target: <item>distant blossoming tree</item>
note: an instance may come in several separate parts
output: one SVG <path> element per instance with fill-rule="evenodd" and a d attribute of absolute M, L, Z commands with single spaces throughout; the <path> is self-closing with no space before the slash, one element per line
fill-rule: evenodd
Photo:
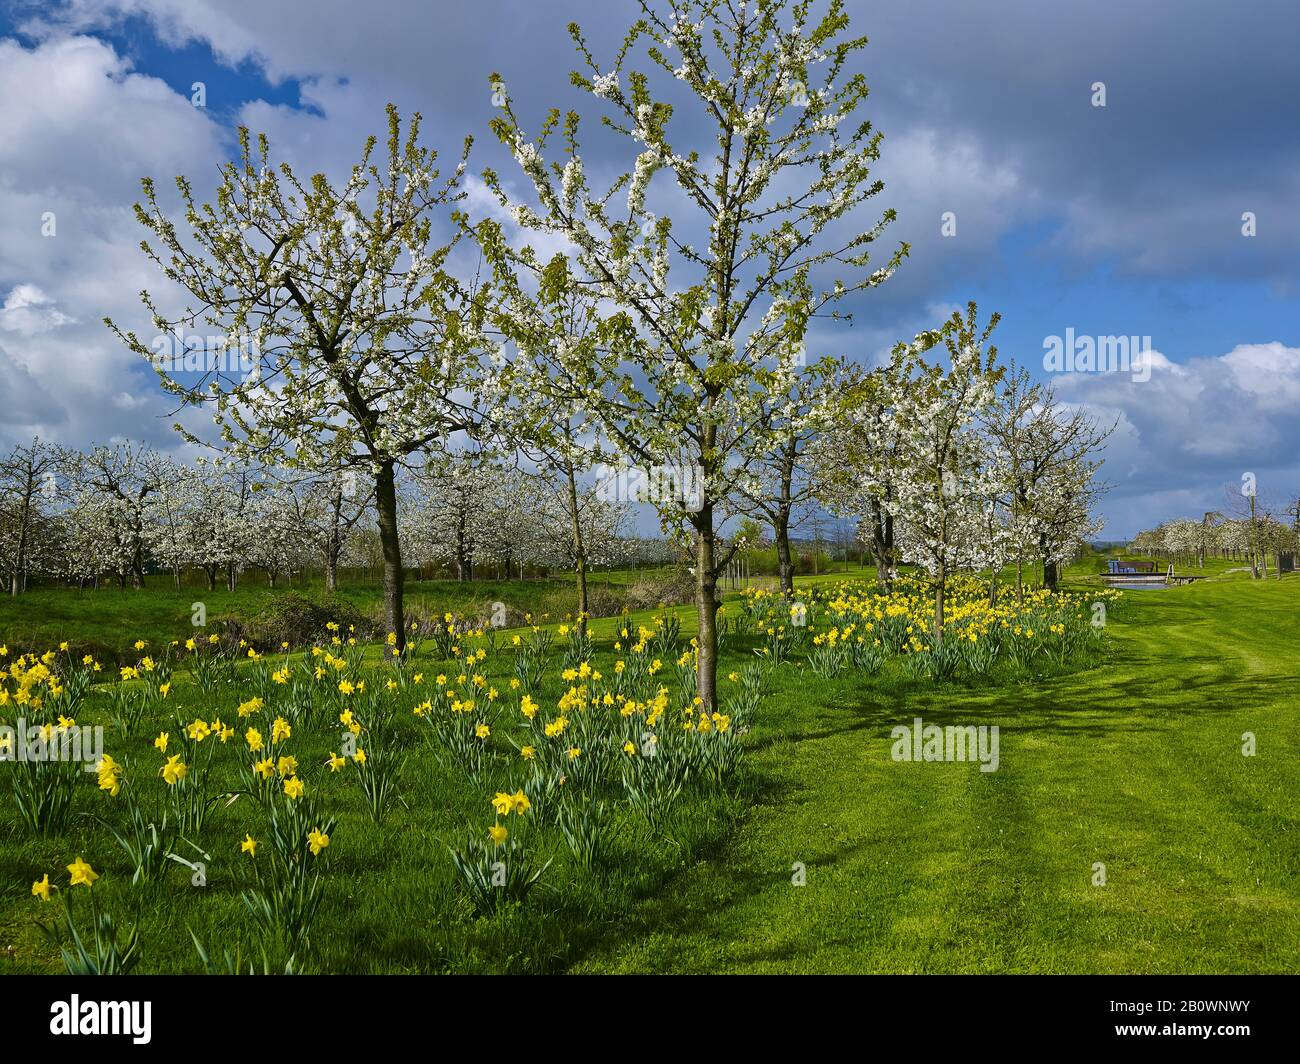
<path fill-rule="evenodd" d="M 143 588 L 151 531 L 151 507 L 159 491 L 176 477 L 176 464 L 144 444 L 123 443 L 113 446 L 99 446 L 84 454 L 70 449 L 60 450 L 60 462 L 71 500 L 65 516 L 68 527 L 68 567 L 73 576 L 96 577 L 102 572 L 113 572 L 121 587 Z"/>
<path fill-rule="evenodd" d="M 1044 587 L 1055 590 L 1059 568 L 1086 540 L 1096 535 L 1102 527 L 1090 511 L 1104 486 L 1095 478 L 1101 464 L 1096 455 L 1114 428 L 1101 428 L 1096 417 L 1084 410 L 1069 409 L 1058 403 L 1050 386 L 1032 381 L 1027 371 L 1012 364 L 1000 385 L 998 395 L 983 415 L 984 426 L 1006 466 L 1005 495 L 999 502 L 1005 507 L 1010 545 L 1008 560 L 1015 558 L 1019 593 L 1023 560 L 1029 557 L 1041 563 Z"/>
<path fill-rule="evenodd" d="M 748 514 L 762 517 L 771 526 L 778 560 L 779 585 L 782 592 L 793 595 L 794 565 L 789 532 L 811 513 L 818 493 L 818 470 L 813 459 L 817 442 L 833 429 L 851 412 L 845 400 L 846 368 L 839 360 L 824 358 L 807 367 L 782 366 L 763 381 L 765 398 L 762 408 L 763 438 L 769 441 L 769 448 L 754 455 L 747 475 L 738 481 L 739 507 Z"/>
<path fill-rule="evenodd" d="M 11 595 L 17 596 L 24 591 L 28 571 L 48 565 L 53 545 L 49 519 L 57 466 L 57 451 L 37 437 L 29 444 L 15 446 L 8 455 L 0 455 L 0 571 L 8 575 Z"/>
<path fill-rule="evenodd" d="M 965 316 L 957 311 L 940 332 L 948 353 L 948 365 L 930 364 L 905 349 L 898 356 L 910 360 L 900 376 L 905 385 L 894 406 L 898 429 L 898 474 L 895 495 L 888 505 L 895 518 L 901 555 L 930 576 L 934 592 L 934 636 L 941 641 L 945 622 L 945 597 L 948 575 L 978 563 L 989 528 L 988 513 L 1003 486 L 1005 472 L 980 430 L 979 416 L 994 402 L 996 385 L 1003 371 L 996 366 L 996 347 L 984 348 L 999 319 L 996 313 L 982 329 L 977 322 L 977 307 L 971 302 Z"/>
<path fill-rule="evenodd" d="M 186 403 L 210 405 L 228 455 L 243 460 L 321 473 L 357 468 L 372 478 L 382 547 L 385 614 L 399 653 L 404 647 L 402 554 L 397 520 L 396 471 L 408 458 L 476 424 L 475 408 L 465 389 L 475 386 L 479 357 L 492 344 L 482 329 L 483 303 L 451 276 L 447 263 L 460 232 L 438 245 L 431 215 L 442 211 L 453 222 L 465 158 L 448 178 L 439 174 L 435 153 L 419 144 L 419 115 L 403 130 L 396 108 L 389 106 L 385 161 L 372 159 L 377 138 L 368 139 L 360 160 L 338 188 L 321 173 L 302 183 L 287 164 L 273 166 L 267 141 L 240 130 L 241 155 L 223 166 L 214 203 L 199 205 L 186 178 L 176 179 L 191 237 L 184 239 L 146 178 L 137 217 L 158 242 L 142 244 L 147 256 L 194 300 L 177 314 L 167 317 L 147 292 L 143 298 L 160 338 L 206 324 L 221 330 L 225 343 L 218 355 L 235 353 L 252 362 L 251 370 L 221 360 L 192 380 L 157 358 L 157 347 L 108 321 L 120 338 L 157 367 L 163 387 Z"/>

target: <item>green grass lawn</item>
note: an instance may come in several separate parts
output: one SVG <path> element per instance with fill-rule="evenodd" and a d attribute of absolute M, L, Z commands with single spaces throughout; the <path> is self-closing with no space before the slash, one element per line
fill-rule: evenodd
<path fill-rule="evenodd" d="M 1234 580 L 1130 594 L 1110 623 L 1117 650 L 1112 665 L 1003 690 L 886 691 L 805 681 L 786 685 L 762 717 L 750 765 L 757 777 L 757 801 L 728 845 L 637 908 L 622 930 L 574 966 L 579 971 L 910 972 L 1070 972 L 1093 973 L 1271 972 L 1300 970 L 1300 725 L 1295 649 L 1300 636 L 1300 579 L 1261 583 Z M 1001 729 L 1001 768 L 986 775 L 970 764 L 910 764 L 891 761 L 889 729 L 916 716 L 941 724 L 997 724 Z M 1242 734 L 1257 736 L 1257 756 L 1242 756 Z M 806 886 L 791 885 L 793 863 L 806 865 Z M 1106 885 L 1093 886 L 1094 862 L 1105 863 Z"/>
<path fill-rule="evenodd" d="M 336 743 L 329 728 L 302 731 L 294 750 L 338 817 L 310 968 L 324 971 L 1231 972 L 1300 971 L 1300 740 L 1294 648 L 1300 635 L 1300 578 L 1255 583 L 1235 574 L 1188 587 L 1128 593 L 1109 619 L 1110 662 L 1082 672 L 1035 676 L 1013 686 L 931 685 L 899 677 L 819 679 L 798 662 L 783 666 L 749 736 L 743 774 L 720 792 L 695 794 L 664 834 L 623 809 L 617 817 L 603 874 L 579 870 L 555 830 L 539 831 L 532 840 L 539 861 L 554 861 L 526 906 L 491 917 L 475 917 L 461 896 L 445 845 L 492 821 L 486 798 L 519 783 L 511 758 L 474 786 L 434 762 L 413 719 L 396 722 L 410 755 L 396 810 L 381 830 L 371 825 L 353 775 L 326 775 L 319 766 Z M 28 893 L 42 871 L 65 883 L 64 865 L 81 854 L 104 875 L 94 890 L 126 922 L 139 915 L 145 971 L 198 971 L 187 928 L 215 951 L 257 949 L 238 892 L 248 883 L 237 840 L 262 828 L 248 799 L 216 808 L 200 842 L 210 854 L 207 887 L 196 889 L 178 865 L 155 887 L 132 888 L 126 863 L 103 827 L 81 816 L 64 837 L 35 839 L 20 827 L 6 786 L 0 794 L 0 972 L 61 971 L 58 955 L 35 926 L 52 912 Z M 889 730 L 918 716 L 934 724 L 999 725 L 1000 770 L 983 774 L 975 764 L 895 763 Z M 163 759 L 148 745 L 165 720 L 153 719 L 128 743 L 107 742 L 109 751 L 153 772 Z M 206 705 L 182 680 L 176 693 L 184 712 L 234 719 L 237 691 Z M 722 674 L 753 660 L 753 640 L 738 639 L 725 652 Z M 78 812 L 104 812 L 92 775 L 78 798 Z M 597 623 L 600 668 L 612 662 L 609 620 Z M 540 696 L 552 703 L 562 691 L 555 660 Z M 509 655 L 500 655 L 486 670 L 499 685 L 509 674 Z M 1093 560 L 1066 575 L 1078 587 L 1099 569 Z M 1256 735 L 1257 756 L 1242 756 L 1242 734 Z M 806 886 L 791 884 L 796 862 L 806 868 Z M 1106 885 L 1093 886 L 1095 863 L 1105 864 Z"/>
<path fill-rule="evenodd" d="M 91 653 L 115 663 L 137 638 L 155 647 L 192 634 L 190 619 L 195 602 L 206 605 L 208 627 L 219 628 L 224 621 L 251 622 L 287 593 L 321 599 L 325 593 L 321 584 L 273 589 L 250 579 L 231 592 L 222 587 L 212 592 L 200 587 L 174 588 L 169 579 L 153 578 L 146 589 L 139 591 L 106 587 L 98 590 L 36 589 L 16 598 L 0 595 L 0 639 L 18 647 L 43 649 L 68 640 L 76 651 Z M 492 602 L 503 601 L 512 611 L 540 613 L 555 610 L 558 617 L 577 608 L 572 576 L 506 581 L 484 580 L 462 583 L 451 580 L 407 581 L 405 603 L 408 614 L 437 617 L 446 611 L 490 613 Z M 378 585 L 341 584 L 336 600 L 376 620 L 382 614 L 382 590 Z M 633 575 L 626 572 L 610 575 L 615 587 L 627 584 Z M 592 587 L 605 587 L 607 573 L 591 577 Z"/>

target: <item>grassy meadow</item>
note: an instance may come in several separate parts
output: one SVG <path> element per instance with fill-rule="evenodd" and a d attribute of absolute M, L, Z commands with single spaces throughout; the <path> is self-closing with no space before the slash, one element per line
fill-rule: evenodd
<path fill-rule="evenodd" d="M 870 585 L 833 574 L 799 580 L 796 590 L 813 604 L 807 632 L 781 632 L 769 598 L 728 594 L 720 718 L 702 721 L 690 711 L 690 606 L 593 620 L 591 648 L 557 626 L 459 635 L 453 645 L 428 636 L 399 671 L 384 660 L 383 647 L 336 644 L 238 662 L 201 677 L 181 647 L 164 696 L 148 674 L 119 684 L 101 673 L 75 713 L 77 724 L 104 723 L 121 793 L 113 794 L 91 772 L 76 781 L 65 825 L 41 835 L 21 817 L 7 780 L 0 791 L 0 972 L 64 972 L 60 948 L 40 925 L 61 929 L 66 904 L 84 934 L 92 911 L 111 914 L 119 942 L 138 926 L 134 971 L 163 972 L 241 969 L 337 972 L 1251 972 L 1300 970 L 1300 726 L 1293 649 L 1300 634 L 1300 578 L 1255 582 L 1212 562 L 1209 580 L 1187 587 L 1123 593 L 1098 632 L 1086 618 L 1098 591 L 1095 559 L 1066 574 L 1073 613 L 1059 613 L 1068 655 L 1045 627 L 1026 642 L 1032 616 L 1012 616 L 1017 637 L 973 596 L 956 629 L 976 635 L 967 651 L 1003 639 L 991 665 L 927 675 L 922 652 L 839 660 L 825 655 L 829 630 L 904 634 L 922 607 L 899 600 L 894 621 L 871 614 Z M 997 772 L 969 763 L 893 761 L 891 729 L 919 718 L 940 725 L 998 725 L 1001 747 Z M 95 639 L 164 658 L 163 590 L 96 593 Z M 125 803 L 135 802 L 148 822 L 174 815 L 210 757 L 205 816 L 162 847 L 204 867 L 202 887 L 190 867 L 155 853 L 137 884 Z M 79 632 L 75 592 L 48 591 L 3 606 L 0 638 Z M 290 839 L 280 880 L 274 871 L 276 832 L 327 826 L 328 845 L 313 855 Z M 533 885 L 474 890 L 500 854 Z M 81 857 L 100 875 L 93 887 L 71 886 L 65 867 Z M 438 608 L 465 607 L 467 588 L 426 590 Z M 294 771 L 259 776 L 252 766 L 264 756 L 295 758 Z M 393 779 L 378 819 L 370 796 L 377 769 Z M 288 911 L 258 919 L 255 906 L 280 888 Z M 350 708 L 367 762 L 345 755 Z M 159 773 L 179 753 L 191 774 L 174 785 Z M 141 691 L 137 721 L 114 698 L 119 690 Z M 294 904 L 311 908 L 308 931 L 290 935 Z M 170 639 L 189 637 L 187 590 Z M 44 874 L 56 889 L 44 903 L 31 890 Z M 367 683 L 364 691 L 338 692 L 338 676 Z M 202 739 L 185 738 L 192 721 L 213 725 Z M 303 779 L 305 798 L 284 797 L 284 785 Z M 473 585 L 474 601 L 490 601 L 498 590 Z M 278 719 L 292 734 L 272 743 Z M 653 730 L 660 756 L 644 757 Z M 251 751 L 248 727 L 266 744 Z"/>

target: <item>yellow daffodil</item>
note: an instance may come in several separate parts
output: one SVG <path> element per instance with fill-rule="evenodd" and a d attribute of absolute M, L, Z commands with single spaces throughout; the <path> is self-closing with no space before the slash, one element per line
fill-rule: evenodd
<path fill-rule="evenodd" d="M 187 771 L 187 766 L 180 759 L 181 755 L 177 754 L 170 757 L 162 770 L 162 775 L 167 785 L 175 785 L 185 778 Z"/>
<path fill-rule="evenodd" d="M 78 856 L 75 861 L 66 867 L 71 876 L 71 886 L 84 885 L 90 888 L 99 877 L 98 873 L 94 872 L 91 866 Z"/>

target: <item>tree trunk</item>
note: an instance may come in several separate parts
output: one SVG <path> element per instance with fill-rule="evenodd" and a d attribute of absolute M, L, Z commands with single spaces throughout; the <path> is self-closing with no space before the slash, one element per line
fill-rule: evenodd
<path fill-rule="evenodd" d="M 1043 569 L 1043 585 L 1046 590 L 1053 592 L 1057 591 L 1058 573 L 1058 566 L 1056 562 L 1044 560 Z"/>
<path fill-rule="evenodd" d="M 457 523 L 456 566 L 458 582 L 464 582 L 472 577 L 466 539 L 466 517 L 464 505 L 458 510 Z"/>
<path fill-rule="evenodd" d="M 334 494 L 329 535 L 326 541 L 325 558 L 325 572 L 326 590 L 332 593 L 338 590 L 338 564 L 342 546 L 341 515 L 343 500 L 343 491 L 341 487 Z"/>
<path fill-rule="evenodd" d="M 696 528 L 696 588 L 698 660 L 697 669 L 697 693 L 704 711 L 712 713 L 717 709 L 716 681 L 717 647 L 715 549 L 715 537 L 711 502 L 705 502 L 693 522 Z"/>
<path fill-rule="evenodd" d="M 395 635 L 395 648 L 400 654 L 405 648 L 405 631 L 403 601 L 403 572 L 397 518 L 397 502 L 393 461 L 381 462 L 376 477 L 376 506 L 378 514 L 378 526 L 383 556 L 383 578 L 385 621 L 389 632 Z"/>
<path fill-rule="evenodd" d="M 878 582 L 884 590 L 888 590 L 890 583 L 890 556 L 892 533 L 892 519 L 884 510 L 882 505 L 873 499 L 871 503 L 871 532 L 869 546 L 876 569 Z"/>
<path fill-rule="evenodd" d="M 585 551 L 585 545 L 581 529 L 575 470 L 571 465 L 568 470 L 568 504 L 576 566 L 576 577 L 578 600 L 578 628 L 584 635 L 587 630 L 587 616 L 589 608 L 587 576 L 587 561 Z"/>
<path fill-rule="evenodd" d="M 789 533 L 789 512 L 782 507 L 773 519 L 774 536 L 778 558 L 780 590 L 783 594 L 793 596 L 793 567 Z"/>
<path fill-rule="evenodd" d="M 29 475 L 27 490 L 23 503 L 19 537 L 15 562 L 11 583 L 11 595 L 16 598 L 23 591 L 31 501 L 32 487 Z"/>
<path fill-rule="evenodd" d="M 1261 579 L 1260 564 L 1263 560 L 1256 514 L 1256 502 L 1255 497 L 1252 493 L 1249 504 L 1251 533 L 1251 559 L 1252 577 L 1256 579 Z M 1266 567 L 1262 576 L 1267 577 Z"/>
<path fill-rule="evenodd" d="M 946 570 L 941 566 L 936 577 L 934 593 L 934 637 L 936 646 L 942 643 L 945 617 Z"/>

